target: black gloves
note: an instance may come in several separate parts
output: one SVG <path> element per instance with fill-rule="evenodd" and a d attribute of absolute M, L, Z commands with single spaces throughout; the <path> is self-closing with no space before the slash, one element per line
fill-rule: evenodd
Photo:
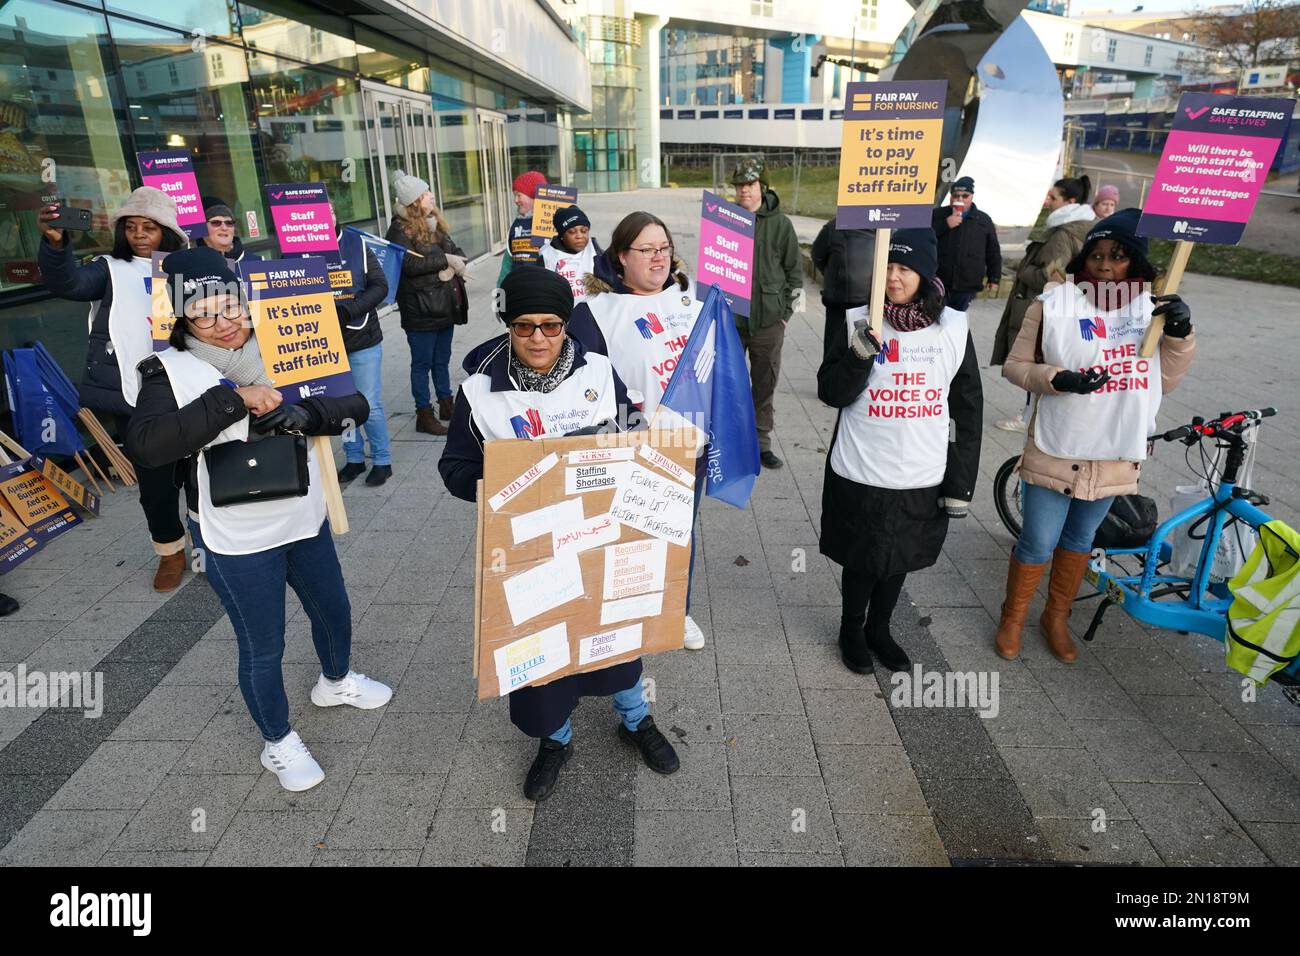
<path fill-rule="evenodd" d="M 869 361 L 879 353 L 881 347 L 879 342 L 871 332 L 869 322 L 865 319 L 857 319 L 854 324 L 854 330 L 850 339 L 850 347 L 855 356 L 863 361 Z"/>
<path fill-rule="evenodd" d="M 1175 293 L 1170 295 L 1153 296 L 1153 301 L 1160 304 L 1153 310 L 1152 315 L 1164 315 L 1164 335 L 1173 338 L 1186 338 L 1192 331 L 1190 307 Z"/>
<path fill-rule="evenodd" d="M 1057 373 L 1050 382 L 1055 391 L 1079 394 L 1087 394 L 1099 389 L 1107 383 L 1110 377 L 1108 372 L 1094 368 L 1084 372 L 1069 370 L 1063 370 Z"/>
<path fill-rule="evenodd" d="M 309 409 L 299 404 L 282 404 L 267 414 L 251 419 L 250 427 L 258 434 L 266 434 L 276 432 L 300 431 L 304 432 L 316 425 L 316 418 Z"/>

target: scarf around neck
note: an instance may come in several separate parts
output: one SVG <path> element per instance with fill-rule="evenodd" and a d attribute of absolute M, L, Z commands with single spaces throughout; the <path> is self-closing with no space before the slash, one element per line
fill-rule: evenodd
<path fill-rule="evenodd" d="M 897 332 L 908 332 L 917 331 L 928 327 L 936 322 L 938 317 L 929 317 L 923 310 L 923 294 L 913 301 L 902 305 L 893 304 L 886 298 L 884 306 L 884 317 Z M 945 295 L 945 288 L 941 280 L 936 276 L 931 280 L 941 297 Z"/>
<path fill-rule="evenodd" d="M 560 354 L 553 366 L 546 372 L 534 370 L 519 360 L 512 348 L 510 354 L 510 371 L 518 382 L 521 391 L 549 393 L 559 386 L 568 376 L 573 366 L 575 351 L 573 341 L 566 336 Z"/>
<path fill-rule="evenodd" d="M 1091 206 L 1083 203 L 1070 203 L 1057 208 L 1050 213 L 1045 222 L 1046 228 L 1051 229 L 1075 221 L 1091 221 L 1095 219 L 1095 214 Z"/>
<path fill-rule="evenodd" d="M 228 349 L 206 343 L 188 333 L 185 337 L 186 350 L 216 368 L 225 377 L 239 387 L 257 384 L 270 386 L 272 382 L 265 370 L 255 335 L 251 335 L 240 349 Z"/>

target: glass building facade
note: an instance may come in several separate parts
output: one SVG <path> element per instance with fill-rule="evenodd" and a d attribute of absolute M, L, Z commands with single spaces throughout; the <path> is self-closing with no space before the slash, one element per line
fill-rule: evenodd
<path fill-rule="evenodd" d="M 641 27 L 634 19 L 608 16 L 588 16 L 574 25 L 581 44 L 585 44 L 592 70 L 592 108 L 590 113 L 578 113 L 573 116 L 573 184 L 581 191 L 617 191 L 637 188 L 635 130 L 637 82 L 633 51 L 641 45 Z"/>
<path fill-rule="evenodd" d="M 58 0 L 11 0 L 0 5 L 0 349 L 42 339 L 76 381 L 84 350 L 87 305 L 51 298 L 38 283 L 36 197 L 53 185 L 67 204 L 92 210 L 92 229 L 73 238 L 78 255 L 106 252 L 111 243 L 106 220 L 140 182 L 135 153 L 163 149 L 188 149 L 203 196 L 220 198 L 234 209 L 246 244 L 265 256 L 277 255 L 263 197 L 263 186 L 274 182 L 325 181 L 339 222 L 382 230 L 392 212 L 387 180 L 400 167 L 429 181 L 459 244 L 473 257 L 490 251 L 500 231 L 496 224 L 509 206 L 508 178 L 496 177 L 488 141 L 501 145 L 499 165 L 513 171 L 536 167 L 556 181 L 570 165 L 572 120 L 555 106 L 530 102 L 496 78 L 484 77 L 316 7 L 290 0 L 108 0 L 75 4 Z"/>
<path fill-rule="evenodd" d="M 666 27 L 661 30 L 660 51 L 660 106 L 747 104 L 764 101 L 764 73 L 766 41 L 762 38 L 715 34 Z"/>

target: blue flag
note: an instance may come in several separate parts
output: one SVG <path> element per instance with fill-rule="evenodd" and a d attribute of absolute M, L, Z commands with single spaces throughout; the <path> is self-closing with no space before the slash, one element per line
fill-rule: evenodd
<path fill-rule="evenodd" d="M 31 453 L 53 454 L 70 456 L 86 449 L 74 423 L 53 391 L 45 386 L 41 378 L 36 352 L 31 348 L 16 348 L 4 354 L 3 361 L 7 390 L 17 441 Z"/>
<path fill-rule="evenodd" d="M 701 311 L 660 403 L 700 426 L 708 434 L 706 484 L 706 493 L 738 508 L 746 507 L 760 468 L 759 453 L 750 380 L 740 339 L 734 324 L 732 312 L 719 288 L 714 284 L 705 297 Z"/>
<path fill-rule="evenodd" d="M 352 226 L 344 226 L 340 240 L 340 255 L 353 273 L 353 289 L 358 290 L 364 286 L 365 266 L 365 250 L 374 254 L 384 272 L 389 291 L 383 305 L 394 303 L 401 272 L 401 264 L 407 248 Z"/>

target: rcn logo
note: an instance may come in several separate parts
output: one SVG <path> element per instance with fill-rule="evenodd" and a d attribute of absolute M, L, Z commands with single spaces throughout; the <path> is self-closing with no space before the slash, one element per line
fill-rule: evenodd
<path fill-rule="evenodd" d="M 655 334 L 661 334 L 664 330 L 662 323 L 654 313 L 647 313 L 645 317 L 636 319 L 635 324 L 640 333 L 643 338 L 648 340 L 653 338 Z"/>
<path fill-rule="evenodd" d="M 1181 234 L 1187 232 L 1188 226 L 1188 222 L 1185 220 L 1176 220 L 1172 227 L 1172 232 Z"/>
<path fill-rule="evenodd" d="M 868 210 L 868 220 L 872 222 L 880 221 L 881 217 L 881 210 L 875 208 Z"/>
<path fill-rule="evenodd" d="M 305 399 L 313 397 L 310 385 L 306 384 L 301 384 L 298 389 L 300 397 Z"/>
<path fill-rule="evenodd" d="M 876 362 L 882 365 L 888 362 L 898 362 L 899 358 L 899 346 L 897 338 L 888 340 L 883 343 L 881 351 L 876 356 Z"/>
<path fill-rule="evenodd" d="M 517 415 L 511 417 L 510 421 L 517 438 L 526 439 L 535 439 L 543 434 L 544 428 L 540 414 L 536 409 L 528 408 L 525 416 Z"/>
<path fill-rule="evenodd" d="M 1100 316 L 1090 319 L 1085 318 L 1079 320 L 1081 335 L 1084 341 L 1092 341 L 1094 337 L 1103 339 L 1107 338 L 1107 330 L 1104 320 Z"/>

